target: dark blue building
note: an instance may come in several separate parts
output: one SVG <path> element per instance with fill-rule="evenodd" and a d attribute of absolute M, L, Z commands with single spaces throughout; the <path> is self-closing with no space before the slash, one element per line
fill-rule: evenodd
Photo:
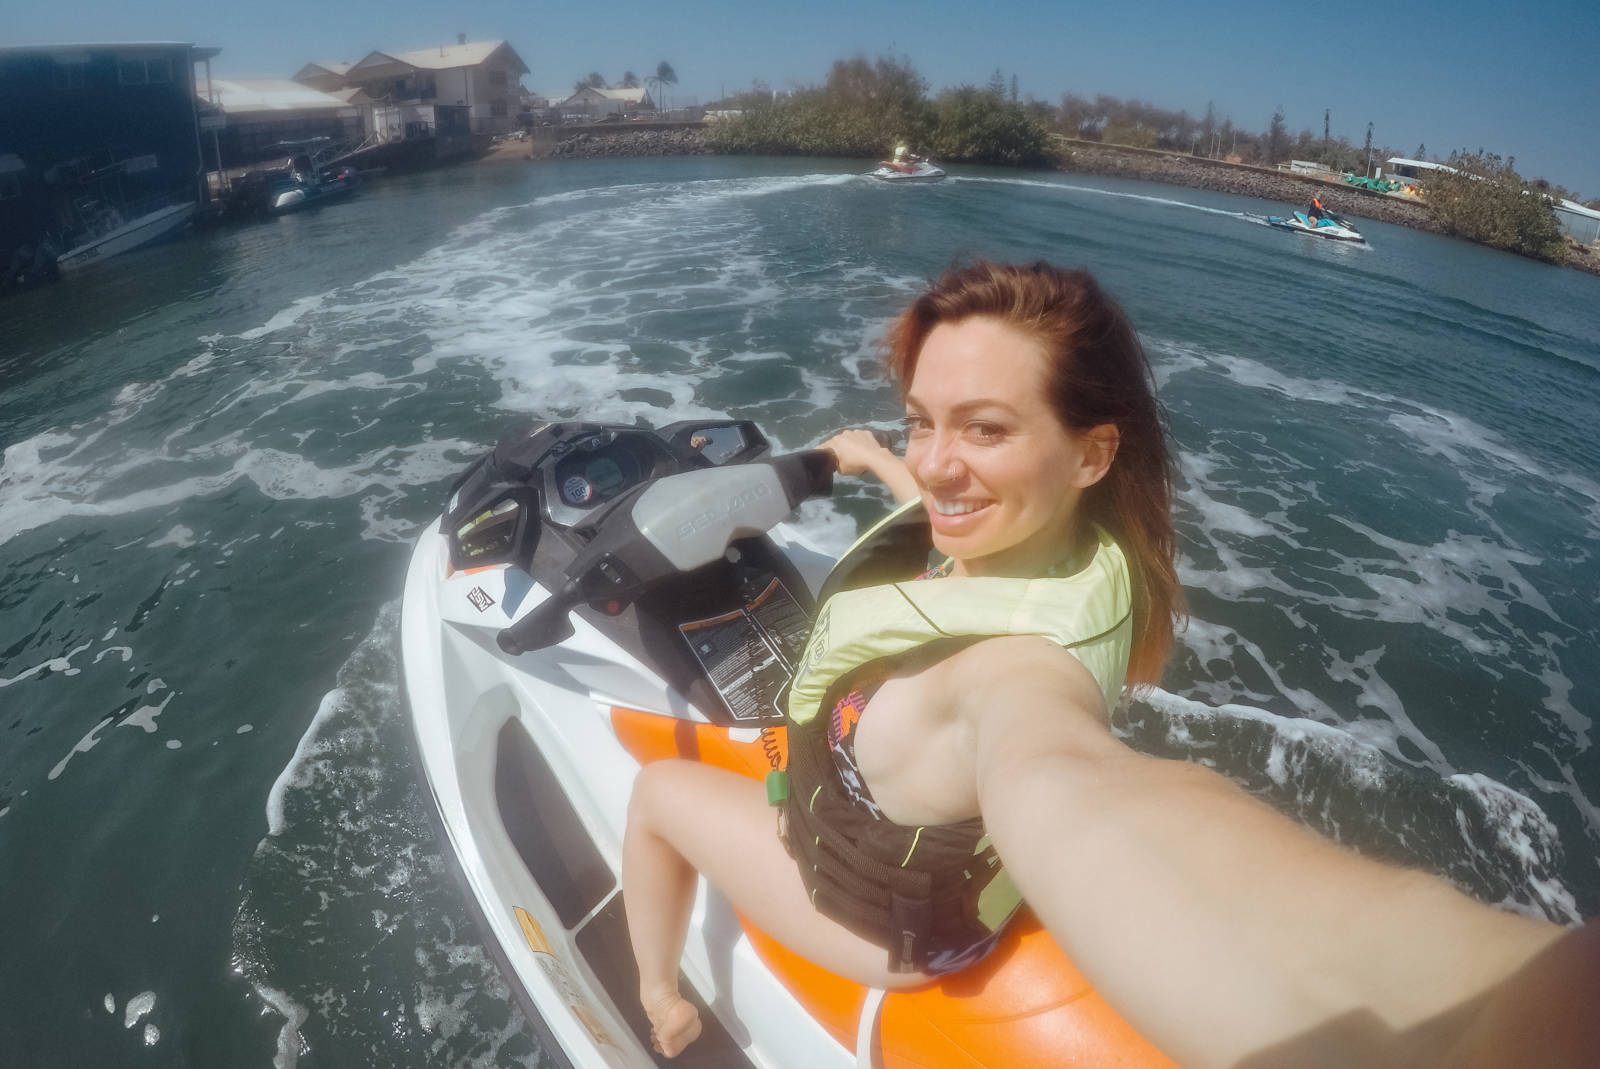
<path fill-rule="evenodd" d="M 218 50 L 175 41 L 15 47 L 0 49 L 0 271 L 36 257 L 42 242 L 61 251 L 119 219 L 131 219 L 162 205 L 200 199 L 204 190 L 193 63 L 213 57 Z"/>

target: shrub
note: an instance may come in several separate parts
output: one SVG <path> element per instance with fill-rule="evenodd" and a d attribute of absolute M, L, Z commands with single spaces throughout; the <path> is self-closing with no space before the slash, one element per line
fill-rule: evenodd
<path fill-rule="evenodd" d="M 1560 263 L 1567 256 L 1564 237 L 1548 197 L 1537 191 L 1529 191 L 1526 182 L 1515 172 L 1511 161 L 1483 151 L 1473 154 L 1452 154 L 1449 164 L 1457 169 L 1455 173 L 1441 172 L 1427 176 L 1426 204 L 1447 233 L 1539 259 Z"/>
<path fill-rule="evenodd" d="M 931 146 L 934 155 L 943 160 L 1011 164 L 1032 164 L 1046 159 L 1049 154 L 1048 136 L 1044 127 L 1028 116 L 1021 105 L 998 97 L 989 91 L 968 86 L 942 92 L 935 102 L 935 126 Z"/>
<path fill-rule="evenodd" d="M 899 142 L 943 160 L 1019 164 L 1043 161 L 1049 154 L 1046 129 L 1019 104 L 972 86 L 946 91 L 931 103 L 926 97 L 926 83 L 907 62 L 883 56 L 874 61 L 859 57 L 834 62 L 825 85 L 775 98 L 765 93 L 740 100 L 742 115 L 707 128 L 707 144 L 719 152 L 818 155 L 879 158 Z"/>

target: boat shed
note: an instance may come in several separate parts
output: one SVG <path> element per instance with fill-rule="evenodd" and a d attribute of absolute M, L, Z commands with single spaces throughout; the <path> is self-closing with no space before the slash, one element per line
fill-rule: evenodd
<path fill-rule="evenodd" d="M 221 167 L 226 170 L 293 154 L 303 142 L 316 140 L 333 144 L 348 143 L 353 147 L 368 131 L 364 113 L 370 114 L 371 102 L 359 88 L 324 92 L 297 81 L 285 79 L 212 80 L 212 99 L 226 120 L 214 134 Z"/>
<path fill-rule="evenodd" d="M 1583 245 L 1593 245 L 1600 241 L 1600 211 L 1596 210 L 1566 199 L 1561 199 L 1554 206 L 1556 217 L 1565 232 Z"/>
<path fill-rule="evenodd" d="M 1386 159 L 1383 169 L 1379 171 L 1378 176 L 1393 179 L 1403 179 L 1424 185 L 1428 172 L 1456 173 L 1456 168 L 1432 162 L 1398 157 Z"/>
<path fill-rule="evenodd" d="M 154 41 L 38 45 L 0 48 L 0 131 L 4 131 L 0 169 L 0 268 L 45 242 L 63 250 L 81 232 L 112 214 L 131 218 L 161 203 L 193 202 L 202 196 L 199 127 L 194 64 L 214 57 L 220 50 L 183 42 Z"/>

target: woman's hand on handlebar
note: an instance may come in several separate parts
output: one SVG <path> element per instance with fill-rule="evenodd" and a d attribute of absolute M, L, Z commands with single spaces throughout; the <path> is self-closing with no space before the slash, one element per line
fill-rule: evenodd
<path fill-rule="evenodd" d="M 872 469 L 875 463 L 882 463 L 885 454 L 894 459 L 892 454 L 869 431 L 862 429 L 848 429 L 838 433 L 822 443 L 819 448 L 833 453 L 837 461 L 838 470 L 841 475 L 859 475 Z"/>
<path fill-rule="evenodd" d="M 898 503 L 903 503 L 919 496 L 919 491 L 904 461 L 884 445 L 872 432 L 862 429 L 850 429 L 839 432 L 824 442 L 818 447 L 835 455 L 840 475 L 852 476 L 867 473 L 874 475 L 888 487 Z"/>

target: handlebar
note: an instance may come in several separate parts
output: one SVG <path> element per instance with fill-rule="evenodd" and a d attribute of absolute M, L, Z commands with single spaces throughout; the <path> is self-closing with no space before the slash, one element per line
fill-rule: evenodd
<path fill-rule="evenodd" d="M 721 559 L 733 540 L 760 535 L 782 521 L 806 498 L 831 494 L 838 461 L 832 451 L 817 449 L 715 468 L 693 470 L 662 477 L 635 489 L 607 513 L 593 539 L 578 554 L 567 570 L 567 579 L 557 591 L 495 637 L 502 651 L 513 655 L 557 644 L 573 634 L 570 611 L 587 602 L 617 612 L 659 582 Z"/>

